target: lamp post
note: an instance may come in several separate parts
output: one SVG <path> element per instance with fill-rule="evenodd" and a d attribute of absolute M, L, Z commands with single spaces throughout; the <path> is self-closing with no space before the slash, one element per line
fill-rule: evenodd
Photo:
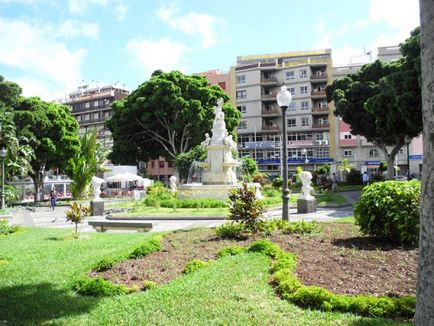
<path fill-rule="evenodd" d="M 304 156 L 304 165 L 303 170 L 306 170 L 306 166 L 308 162 L 307 155 L 307 151 L 304 147 L 301 151 Z"/>
<path fill-rule="evenodd" d="M 4 209 L 5 207 L 5 193 L 4 189 L 5 183 L 5 166 L 4 166 L 6 155 L 6 150 L 3 146 L 0 150 L 0 157 L 2 161 L 2 179 L 1 198 L 1 208 Z"/>
<path fill-rule="evenodd" d="M 410 180 L 410 164 L 409 145 L 411 142 L 411 137 L 407 136 L 406 136 L 404 140 L 406 144 L 407 148 L 407 180 Z"/>
<path fill-rule="evenodd" d="M 279 105 L 282 111 L 282 128 L 283 156 L 283 163 L 282 165 L 283 171 L 282 200 L 282 220 L 289 220 L 289 211 L 288 204 L 289 200 L 288 177 L 288 170 L 287 165 L 288 161 L 287 156 L 287 130 L 286 111 L 290 104 L 292 98 L 291 94 L 287 89 L 287 88 L 284 84 L 278 93 L 276 98 Z"/>

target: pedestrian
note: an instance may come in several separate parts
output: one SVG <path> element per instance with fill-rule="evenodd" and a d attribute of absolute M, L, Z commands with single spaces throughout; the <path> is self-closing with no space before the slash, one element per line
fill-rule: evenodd
<path fill-rule="evenodd" d="M 336 173 L 333 173 L 331 178 L 332 184 L 332 191 L 333 193 L 337 191 L 337 178 Z"/>
<path fill-rule="evenodd" d="M 369 184 L 369 176 L 366 171 L 365 171 L 363 175 L 362 174 L 362 179 L 363 185 L 365 185 Z"/>
<path fill-rule="evenodd" d="M 55 189 L 54 188 L 52 189 L 51 190 L 49 194 L 50 204 L 52 206 L 50 206 L 52 210 L 54 210 L 56 205 L 57 197 L 57 193 Z"/>

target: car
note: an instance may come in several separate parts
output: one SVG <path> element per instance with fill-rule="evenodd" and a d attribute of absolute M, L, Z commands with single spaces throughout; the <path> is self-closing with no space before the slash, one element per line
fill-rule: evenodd
<path fill-rule="evenodd" d="M 403 175 L 397 175 L 399 176 L 394 176 L 394 179 L 397 181 L 407 181 L 407 177 Z"/>

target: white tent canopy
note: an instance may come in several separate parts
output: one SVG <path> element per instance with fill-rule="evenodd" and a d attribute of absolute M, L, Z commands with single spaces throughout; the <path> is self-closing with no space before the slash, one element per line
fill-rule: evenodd
<path fill-rule="evenodd" d="M 138 181 L 143 181 L 143 179 L 141 176 L 133 174 L 133 173 L 126 172 L 124 173 L 119 173 L 109 177 L 105 179 L 108 182 L 119 182 Z"/>

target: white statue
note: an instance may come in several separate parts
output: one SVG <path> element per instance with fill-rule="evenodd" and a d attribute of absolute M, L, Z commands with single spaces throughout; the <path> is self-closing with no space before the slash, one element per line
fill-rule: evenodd
<path fill-rule="evenodd" d="M 171 192 L 176 192 L 177 190 L 177 180 L 176 176 L 172 175 L 169 179 L 170 184 L 170 188 Z"/>
<path fill-rule="evenodd" d="M 91 183 L 94 190 L 94 196 L 93 200 L 95 201 L 99 201 L 101 200 L 100 196 L 101 190 L 100 188 L 102 183 L 105 181 L 104 179 L 93 176 L 91 180 Z"/>
<path fill-rule="evenodd" d="M 209 137 L 209 133 L 205 133 L 205 140 L 201 142 L 201 145 L 204 146 L 208 146 L 210 144 L 211 140 L 210 135 Z"/>
<path fill-rule="evenodd" d="M 227 146 L 224 151 L 224 158 L 225 162 L 231 162 L 233 161 L 232 150 L 236 150 L 237 149 L 237 145 L 233 139 L 233 136 L 231 135 L 226 135 L 223 139 L 223 144 Z"/>
<path fill-rule="evenodd" d="M 313 188 L 311 185 L 312 175 L 311 173 L 307 171 L 303 171 L 300 175 L 300 178 L 302 182 L 302 191 L 303 193 L 300 197 L 300 199 L 308 199 L 306 200 L 314 199 L 314 197 L 310 194 L 313 189 Z"/>
<path fill-rule="evenodd" d="M 225 116 L 223 110 L 222 112 L 223 99 L 221 98 L 220 97 L 217 101 L 217 106 L 214 107 L 214 111 L 215 117 L 213 126 L 217 129 L 226 129 L 225 121 L 224 120 Z"/>

